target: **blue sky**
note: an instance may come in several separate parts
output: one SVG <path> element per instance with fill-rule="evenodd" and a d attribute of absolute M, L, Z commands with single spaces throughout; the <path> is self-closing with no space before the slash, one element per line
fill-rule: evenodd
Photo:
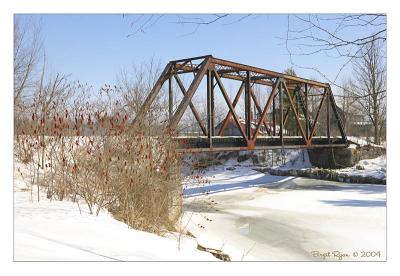
<path fill-rule="evenodd" d="M 18 15 L 24 19 L 31 18 L 40 21 L 48 67 L 51 71 L 66 74 L 70 74 L 72 79 L 91 84 L 96 88 L 100 88 L 104 84 L 114 84 L 118 73 L 124 68 L 129 68 L 134 63 L 139 63 L 154 58 L 164 65 L 170 60 L 209 54 L 213 56 L 280 72 L 292 66 L 285 44 L 285 38 L 287 29 L 287 14 L 282 14 L 269 15 L 265 14 L 250 16 L 238 22 L 234 22 L 244 16 L 232 15 L 228 18 L 209 25 L 202 25 L 194 32 L 196 25 L 192 24 L 177 24 L 178 20 L 194 21 L 199 15 L 183 15 L 179 16 L 171 14 L 162 16 L 154 15 L 144 32 L 135 32 L 150 16 L 111 14 L 107 15 L 69 14 L 46 14 L 44 15 Z M 321 54 L 311 56 L 294 58 L 295 63 L 317 68 L 330 78 L 334 79 L 344 59 L 334 59 Z M 320 75 L 314 71 L 294 67 L 297 74 L 303 77 L 318 79 L 324 81 Z M 343 75 L 347 74 L 351 67 L 344 69 Z"/>

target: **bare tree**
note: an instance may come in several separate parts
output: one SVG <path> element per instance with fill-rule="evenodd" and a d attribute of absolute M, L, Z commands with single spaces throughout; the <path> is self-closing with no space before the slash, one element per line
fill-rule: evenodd
<path fill-rule="evenodd" d="M 14 24 L 14 100 L 15 104 L 19 104 L 24 93 L 28 88 L 32 88 L 34 85 L 34 71 L 39 62 L 41 54 L 42 44 L 40 37 L 40 27 L 38 24 L 31 22 L 22 22 L 18 19 L 15 19 Z"/>
<path fill-rule="evenodd" d="M 331 15 L 321 14 L 287 14 L 287 31 L 281 38 L 289 55 L 292 66 L 316 72 L 321 77 L 331 84 L 341 88 L 339 81 L 344 68 L 350 66 L 353 60 L 357 58 L 361 58 L 363 54 L 361 48 L 372 41 L 378 41 L 382 43 L 386 43 L 387 28 L 386 14 L 335 14 Z M 190 15 L 147 15 L 144 14 L 135 16 L 125 16 L 129 21 L 133 32 L 128 37 L 135 35 L 146 33 L 158 23 L 161 18 L 167 16 L 173 19 L 168 22 L 176 24 L 184 27 L 188 26 L 189 31 L 179 36 L 193 35 L 201 28 L 216 24 L 222 25 L 241 24 L 246 24 L 246 19 L 257 17 L 262 15 L 248 14 L 212 14 Z M 339 59 L 341 63 L 339 66 L 335 76 L 328 76 L 316 67 L 310 66 L 306 66 L 298 61 L 296 57 L 305 56 L 315 56 L 319 54 L 335 59 Z"/>
<path fill-rule="evenodd" d="M 141 107 L 149 92 L 150 92 L 158 78 L 161 70 L 160 62 L 153 58 L 139 64 L 133 64 L 132 68 L 124 69 L 121 71 L 117 77 L 117 85 L 114 89 L 119 97 L 120 97 L 126 111 L 134 117 L 135 117 Z M 158 117 L 160 111 L 166 114 L 168 111 L 166 98 L 161 96 L 166 93 L 160 93 L 161 95 L 156 100 L 155 106 L 150 115 L 150 120 L 156 120 L 152 117 Z"/>
<path fill-rule="evenodd" d="M 310 55 L 322 52 L 329 53 L 333 56 L 358 57 L 362 56 L 362 52 L 359 51 L 359 47 L 368 44 L 373 41 L 386 41 L 386 14 L 342 14 L 330 16 L 315 14 L 310 15 L 288 15 L 288 26 L 287 43 L 294 42 L 298 50 L 297 52 L 290 51 L 291 54 L 302 55 Z M 358 30 L 358 32 L 348 32 Z M 296 26 L 295 30 L 292 26 Z"/>
<path fill-rule="evenodd" d="M 201 26 L 211 25 L 224 19 L 230 16 L 229 14 L 204 14 L 199 16 L 191 15 L 184 15 L 177 14 L 173 15 L 167 15 L 172 18 L 173 18 L 173 22 L 169 22 L 183 26 L 187 25 L 193 27 L 190 31 L 179 36 L 187 36 L 196 33 Z M 128 19 L 130 23 L 129 24 L 132 32 L 127 35 L 128 38 L 137 35 L 146 33 L 159 22 L 160 19 L 166 16 L 165 14 L 151 14 L 129 15 L 124 14 L 123 17 Z M 249 15 L 247 16 L 226 24 L 232 24 L 240 21 Z"/>
<path fill-rule="evenodd" d="M 374 135 L 374 143 L 379 145 L 386 123 L 386 62 L 382 44 L 375 40 L 374 40 L 361 48 L 362 57 L 353 61 L 353 63 L 355 78 L 352 85 L 353 97 L 357 100 L 357 104 L 363 115 L 365 115 L 373 127 Z"/>
<path fill-rule="evenodd" d="M 290 62 L 298 68 L 313 70 L 331 84 L 342 88 L 337 82 L 342 71 L 356 59 L 362 58 L 365 53 L 362 49 L 372 42 L 386 43 L 386 35 L 387 31 L 386 18 L 386 14 L 342 14 L 332 15 L 311 14 L 307 15 L 287 15 L 287 31 L 285 39 L 286 49 L 290 57 Z M 314 56 L 318 54 L 322 54 L 333 59 L 341 58 L 342 62 L 336 73 L 336 77 L 329 77 L 317 68 L 301 65 L 295 61 L 295 57 L 304 56 Z"/>
<path fill-rule="evenodd" d="M 359 109 L 355 108 L 355 104 L 357 100 L 358 99 L 352 96 L 354 96 L 352 90 L 352 82 L 351 78 L 346 78 L 348 79 L 343 79 L 340 85 L 342 87 L 340 95 L 336 95 L 339 99 L 338 103 L 340 106 L 342 110 L 344 115 L 342 119 L 343 119 L 344 129 L 345 127 L 345 132 L 349 135 L 353 134 L 354 136 L 355 132 L 351 129 L 351 123 L 355 121 L 355 116 L 360 114 Z"/>

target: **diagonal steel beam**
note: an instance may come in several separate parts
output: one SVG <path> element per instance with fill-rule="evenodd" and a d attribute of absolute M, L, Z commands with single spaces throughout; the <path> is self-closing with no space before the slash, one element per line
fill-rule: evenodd
<path fill-rule="evenodd" d="M 308 137 L 308 133 L 311 131 L 312 127 L 311 123 L 309 119 L 308 112 L 308 102 L 307 95 L 309 93 L 304 92 L 301 88 L 298 88 L 299 93 L 297 94 L 299 99 L 303 114 L 306 120 L 306 137 Z M 305 84 L 306 88 L 307 91 L 307 84 Z M 303 96 L 304 94 L 304 98 L 303 100 Z"/>
<path fill-rule="evenodd" d="M 230 100 L 222 83 L 220 78 L 218 74 L 214 69 L 213 71 L 213 75 L 214 75 L 218 85 L 228 106 L 235 121 L 243 137 L 246 141 L 247 143 L 248 139 L 248 138 L 246 134 L 242 128 L 238 119 L 238 117 Z"/>
<path fill-rule="evenodd" d="M 245 82 L 242 82 L 240 87 L 239 88 L 239 89 L 232 104 L 233 108 L 235 108 L 239 100 L 241 95 L 244 90 L 245 84 Z M 226 128 L 230 117 L 232 114 L 230 110 L 229 109 L 228 113 L 225 118 L 222 125 L 220 130 L 219 131 L 218 135 L 221 136 Z"/>
<path fill-rule="evenodd" d="M 308 138 L 310 140 L 311 140 L 313 135 L 314 135 L 316 128 L 316 124 L 317 124 L 321 109 L 324 102 L 325 96 L 326 98 L 327 90 L 325 87 L 320 104 L 317 111 L 316 117 L 315 117 L 313 125 L 311 130 L 310 135 Z"/>
<path fill-rule="evenodd" d="M 192 99 L 201 81 L 209 67 L 210 63 L 210 57 L 207 57 L 203 62 L 203 63 L 198 71 L 189 88 L 186 94 L 179 105 L 175 113 L 170 122 L 169 127 L 171 130 L 175 130 L 177 126 L 178 122 L 179 122 Z"/>
<path fill-rule="evenodd" d="M 144 102 L 135 118 L 132 123 L 133 128 L 134 127 L 142 121 L 146 113 L 155 99 L 159 92 L 163 84 L 168 78 L 168 74 L 170 71 L 172 64 L 173 63 L 168 63 L 162 72 L 160 76 Z"/>
<path fill-rule="evenodd" d="M 283 123 L 284 125 L 285 126 L 287 122 L 289 116 L 290 110 L 291 112 L 291 107 L 289 106 L 285 114 Z"/>
<path fill-rule="evenodd" d="M 329 95 L 331 106 L 334 112 L 334 114 L 338 122 L 339 129 L 341 133 L 343 140 L 344 138 L 347 144 L 347 137 L 344 128 L 342 120 L 338 113 L 338 112 L 334 97 L 332 91 L 329 85 Z"/>
<path fill-rule="evenodd" d="M 285 91 L 290 103 L 291 107 L 292 110 L 295 116 L 295 118 L 297 125 L 301 132 L 301 134 L 305 142 L 306 144 L 307 142 L 307 138 L 306 138 L 304 130 L 300 122 L 299 116 L 298 112 L 295 107 L 294 104 L 293 100 L 289 92 L 289 90 L 285 82 L 283 82 L 284 88 L 285 88 L 284 91 Z"/>
<path fill-rule="evenodd" d="M 261 118 L 262 112 L 262 110 L 256 97 L 254 94 L 254 93 L 253 89 L 250 89 L 251 96 L 255 104 L 257 110 Z M 272 136 L 269 128 L 266 122 L 266 119 L 264 119 L 263 122 L 264 125 L 268 134 L 268 135 Z"/>
<path fill-rule="evenodd" d="M 291 107 L 289 106 L 284 116 L 283 122 L 283 126 L 285 126 L 287 122 L 289 116 L 290 110 L 291 112 Z M 282 130 L 280 130 L 278 135 L 280 136 Z"/>
<path fill-rule="evenodd" d="M 256 139 L 258 135 L 261 125 L 265 118 L 266 114 L 272 103 L 272 101 L 274 98 L 277 92 L 277 89 L 282 79 L 278 78 L 273 86 L 273 88 L 271 94 L 268 99 L 260 118 L 256 129 L 252 140 L 252 143 L 255 144 Z"/>
<path fill-rule="evenodd" d="M 208 136 L 207 131 L 201 120 L 201 118 L 195 107 L 192 102 L 191 100 L 189 103 L 189 107 L 190 107 L 202 131 L 205 136 Z M 180 89 L 184 96 L 188 93 L 187 92 L 181 80 L 178 75 L 174 74 L 174 77 Z"/>

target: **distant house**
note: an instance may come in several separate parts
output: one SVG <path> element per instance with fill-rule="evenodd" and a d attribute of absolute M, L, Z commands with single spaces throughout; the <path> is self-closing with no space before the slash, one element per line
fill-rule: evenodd
<path fill-rule="evenodd" d="M 238 128 L 233 116 L 230 116 L 228 120 L 227 126 L 222 134 L 224 136 L 241 136 L 240 128 Z M 295 136 L 299 135 L 297 124 L 292 113 L 291 113 L 288 121 L 287 121 L 283 130 L 284 135 Z M 327 117 L 326 108 L 322 108 L 319 117 L 316 130 L 315 135 L 326 135 L 327 128 L 326 125 L 326 121 Z M 330 134 L 334 136 L 340 135 L 338 124 L 338 121 L 331 110 L 330 119 Z M 279 108 L 276 112 L 276 134 L 278 137 L 280 130 L 280 113 Z M 257 126 L 259 118 L 253 118 L 251 125 L 251 135 L 253 136 Z M 269 112 L 266 117 L 270 118 L 265 122 L 272 133 L 272 112 Z M 340 107 L 336 106 L 337 112 L 339 117 L 344 124 L 344 112 Z M 245 119 L 239 118 L 240 126 L 242 129 L 245 133 L 246 125 Z M 264 124 L 262 124 L 259 135 L 261 136 L 268 135 Z M 216 135 L 218 135 L 224 121 L 221 121 L 215 128 Z M 303 114 L 304 113 L 300 112 L 299 119 L 302 123 L 304 129 L 304 123 L 305 119 Z M 310 114 L 309 116 L 311 121 L 310 124 L 312 124 L 315 115 Z M 316 110 L 313 111 L 316 113 Z"/>
<path fill-rule="evenodd" d="M 349 135 L 354 136 L 363 136 L 368 137 L 368 136 L 372 135 L 373 130 L 373 126 L 371 122 L 370 121 L 366 119 L 364 115 L 356 114 L 351 114 L 347 120 L 348 125 L 346 128 Z"/>
<path fill-rule="evenodd" d="M 232 116 L 230 116 L 228 120 L 227 126 L 222 134 L 224 136 L 241 136 L 241 132 Z M 253 120 L 251 123 L 251 135 L 253 136 L 256 129 L 257 128 L 258 120 Z M 246 124 L 245 119 L 241 118 L 239 118 L 239 124 L 245 134 L 246 131 Z M 215 131 L 216 135 L 218 135 L 220 130 L 222 127 L 224 121 L 222 121 L 215 127 Z M 260 134 L 266 134 L 265 126 L 263 124 L 260 130 Z M 270 122 L 267 122 L 267 126 L 269 127 Z"/>

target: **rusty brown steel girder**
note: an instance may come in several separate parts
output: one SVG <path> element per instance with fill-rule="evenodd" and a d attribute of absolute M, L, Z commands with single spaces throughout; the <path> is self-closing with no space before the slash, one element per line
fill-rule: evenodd
<path fill-rule="evenodd" d="M 289 85 L 298 83 L 302 83 L 322 88 L 326 88 L 329 87 L 329 84 L 307 79 L 285 74 L 252 66 L 247 65 L 222 59 L 215 58 L 211 55 L 210 55 L 172 61 L 170 62 L 174 64 L 174 70 L 181 70 L 185 73 L 197 70 L 196 66 L 187 66 L 187 63 L 192 61 L 202 59 L 209 59 L 211 64 L 227 67 L 229 67 L 220 71 L 220 73 L 229 72 L 241 72 L 239 71 L 247 72 L 245 71 L 253 72 L 267 78 L 283 78 L 288 81 Z M 272 81 L 268 81 L 263 83 L 270 83 L 272 86 Z"/>
<path fill-rule="evenodd" d="M 214 113 L 213 106 L 214 96 L 212 91 L 213 89 L 212 84 L 213 86 L 213 78 L 210 70 L 208 70 L 207 73 L 207 129 L 208 135 L 207 135 L 209 142 L 210 147 L 212 147 L 212 141 L 213 132 L 214 125 L 213 127 Z"/>
<path fill-rule="evenodd" d="M 266 114 L 271 105 L 274 98 L 278 90 L 278 86 L 280 85 L 281 80 L 282 79 L 278 78 L 275 83 L 272 90 L 271 94 L 268 99 L 260 118 L 256 128 L 250 148 L 254 148 L 255 143 L 256 139 L 261 127 L 262 122 L 264 121 Z"/>
<path fill-rule="evenodd" d="M 288 109 L 287 109 L 285 114 L 283 118 L 284 118 L 283 121 L 283 126 L 284 128 L 286 124 L 289 117 L 289 114 L 291 110 L 291 108 L 289 105 Z M 281 133 L 282 130 L 279 131 L 279 135 L 280 137 Z"/>
<path fill-rule="evenodd" d="M 285 82 L 283 82 L 284 90 L 285 91 L 290 103 L 291 107 L 292 110 L 295 116 L 294 115 L 297 125 L 301 132 L 301 134 L 305 142 L 307 143 L 308 137 L 306 139 L 305 133 L 299 119 L 299 115 L 297 110 L 296 109 L 294 105 L 293 100 L 290 94 L 288 87 L 287 87 Z"/>
<path fill-rule="evenodd" d="M 172 63 L 168 63 L 162 72 L 148 96 L 141 107 L 133 122 L 133 126 L 140 124 L 142 121 L 144 117 L 146 112 L 147 112 L 161 89 L 161 88 L 165 81 L 169 78 L 168 74 L 172 66 Z"/>
<path fill-rule="evenodd" d="M 347 138 L 344 128 L 343 122 L 341 117 L 339 116 L 336 103 L 334 98 L 333 95 L 332 91 L 330 87 L 328 87 L 328 92 L 329 90 L 328 96 L 330 99 L 330 101 L 329 101 L 333 110 L 335 117 L 338 121 L 339 131 L 340 131 L 343 138 L 344 138 L 347 144 L 347 141 L 348 143 Z"/>
<path fill-rule="evenodd" d="M 210 63 L 210 58 L 206 57 L 203 62 L 193 81 L 190 86 L 185 96 L 182 101 L 178 107 L 169 124 L 169 128 L 173 130 L 177 128 L 176 127 L 187 107 L 198 87 L 203 77 L 209 68 L 208 67 Z"/>
<path fill-rule="evenodd" d="M 254 92 L 253 89 L 250 89 L 251 96 L 254 102 L 256 108 L 258 112 L 260 117 L 262 116 L 262 110 L 258 101 L 255 95 L 254 96 Z M 271 133 L 270 128 L 267 124 L 267 120 L 264 119 L 263 122 L 265 129 L 266 127 L 267 134 L 271 136 Z"/>
<path fill-rule="evenodd" d="M 246 83 L 242 82 L 240 87 L 239 88 L 239 89 L 232 104 L 232 107 L 235 108 L 237 104 L 244 89 L 245 84 Z M 228 114 L 227 114 L 219 131 L 218 135 L 220 135 L 221 136 L 224 132 L 228 124 L 229 120 L 231 116 L 231 111 L 229 110 Z"/>
<path fill-rule="evenodd" d="M 200 56 L 188 58 L 176 60 L 170 61 L 172 63 L 189 62 L 190 61 L 202 59 L 212 58 L 212 55 L 202 55 L 204 56 Z"/>
<path fill-rule="evenodd" d="M 208 134 L 206 129 L 202 122 L 199 114 L 193 104 L 191 100 L 189 103 L 189 105 L 204 135 L 207 136 Z M 174 75 L 174 77 L 176 80 L 180 89 L 184 96 L 185 96 L 187 92 L 181 80 L 178 75 Z"/>
<path fill-rule="evenodd" d="M 249 138 L 245 132 L 242 128 L 237 115 L 231 102 L 230 101 L 229 96 L 228 96 L 224 87 L 218 74 L 215 70 L 212 70 L 213 74 L 222 93 L 225 100 L 234 119 L 236 124 L 242 135 L 245 140 L 248 141 Z"/>
<path fill-rule="evenodd" d="M 319 82 L 302 78 L 289 75 L 269 70 L 258 68 L 259 67 L 250 66 L 234 62 L 216 58 L 211 58 L 211 62 L 215 64 L 226 66 L 239 69 L 243 71 L 249 71 L 257 73 L 268 76 L 274 78 L 283 78 L 287 80 L 296 82 L 305 83 L 315 86 L 323 88 L 329 87 L 329 84 Z"/>
<path fill-rule="evenodd" d="M 235 151 L 247 151 L 250 149 L 246 146 L 219 146 L 217 147 L 192 147 L 190 148 L 180 147 L 176 150 L 179 152 L 191 153 L 204 152 L 212 152 Z M 341 148 L 345 146 L 342 144 L 334 144 L 315 144 L 310 148 Z M 266 146 L 256 146 L 250 150 L 265 150 L 276 149 L 280 149 L 283 147 L 280 145 L 270 145 Z M 285 149 L 306 149 L 311 147 L 303 144 L 299 145 L 294 145 L 287 143 L 285 145 Z M 179 143 L 181 139 L 177 138 L 173 139 Z"/>
<path fill-rule="evenodd" d="M 227 70 L 216 70 L 218 74 L 224 78 L 230 79 L 233 80 L 244 81 L 245 79 L 245 77 L 240 76 L 240 75 L 228 73 Z M 188 66 L 186 65 L 181 67 L 182 70 L 180 70 L 176 71 L 176 74 L 184 74 L 189 73 L 196 72 L 199 70 L 190 66 Z M 266 80 L 258 79 L 254 79 L 256 80 L 252 80 L 253 82 L 261 85 L 272 86 L 273 82 Z"/>
<path fill-rule="evenodd" d="M 347 138 L 329 84 L 288 75 L 256 67 L 216 58 L 210 55 L 196 57 L 170 61 L 167 65 L 148 96 L 134 121 L 134 125 L 143 120 L 145 114 L 161 89 L 163 83 L 168 80 L 169 118 L 165 127 L 175 135 L 181 149 L 185 151 L 202 151 L 247 150 L 283 147 L 289 148 L 332 147 L 347 147 Z M 177 126 L 189 106 L 204 136 L 190 137 L 186 139 L 190 144 L 182 144 L 185 139 L 178 139 L 178 133 Z M 203 122 L 192 96 L 198 91 L 204 77 L 207 77 L 206 94 L 207 100 L 206 113 L 207 119 Z M 219 95 L 224 98 L 228 111 L 222 122 L 217 122 L 220 131 L 215 135 L 215 97 Z M 224 79 L 240 81 L 240 86 L 232 103 L 223 82 Z M 172 80 L 175 80 L 183 95 L 174 113 L 172 109 L 173 101 Z M 265 105 L 258 100 L 252 88 L 255 84 L 268 87 L 267 91 L 259 90 L 267 97 Z M 232 138 L 223 139 L 224 131 L 228 126 L 231 117 L 235 123 L 229 127 L 237 128 L 240 134 Z M 186 90 L 179 74 L 193 74 L 193 79 Z M 327 118 L 322 122 L 326 125 L 326 139 L 316 138 L 322 131 L 317 132 L 321 125 L 320 116 Z M 309 98 L 312 99 L 312 111 L 314 104 L 318 106 L 315 118 L 310 118 Z M 244 120 L 241 119 L 235 109 L 239 105 L 243 105 L 241 99 L 244 90 L 244 106 L 239 106 L 244 112 Z M 334 136 L 331 127 L 332 122 L 337 124 L 341 137 Z M 294 130 L 286 131 L 286 123 L 290 116 L 296 124 L 287 126 Z M 269 136 L 260 136 L 260 130 L 263 125 Z M 260 115 L 253 121 L 252 107 L 254 103 L 254 113 Z M 326 104 L 326 111 L 321 112 L 325 100 Z M 275 136 L 277 125 L 279 129 L 279 137 Z M 301 120 L 305 120 L 305 128 L 302 124 Z M 278 112 L 279 120 L 275 119 Z M 275 100 L 279 94 L 279 101 Z M 323 94 L 319 93 L 323 88 Z M 285 107 L 286 113 L 282 113 Z"/>
<path fill-rule="evenodd" d="M 321 100 L 318 108 L 317 113 L 314 119 L 314 122 L 312 127 L 311 132 L 308 138 L 310 140 L 314 134 L 316 130 L 316 124 L 317 126 L 319 116 L 323 105 L 326 94 L 328 90 L 326 88 L 325 90 Z"/>

